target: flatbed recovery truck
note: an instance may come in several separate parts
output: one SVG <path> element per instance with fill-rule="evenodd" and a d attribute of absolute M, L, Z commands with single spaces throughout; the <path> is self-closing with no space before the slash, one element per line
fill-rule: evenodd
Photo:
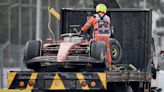
<path fill-rule="evenodd" d="M 150 56 L 151 28 L 151 10 L 133 9 L 110 9 L 107 14 L 111 17 L 111 26 L 114 26 L 115 30 L 115 37 L 121 44 L 123 50 L 123 54 L 121 64 L 114 64 L 107 69 L 95 69 L 96 71 L 91 70 L 87 69 L 82 71 L 75 71 L 77 70 L 69 71 L 53 71 L 54 67 L 50 66 L 44 67 L 37 71 L 38 72 L 32 71 L 12 71 L 8 73 L 8 92 L 16 89 L 21 90 L 27 92 L 33 91 L 37 91 L 60 90 L 90 90 L 94 91 L 99 90 L 109 90 L 109 92 L 129 92 L 128 89 L 129 85 L 131 87 L 133 92 L 151 92 L 151 75 L 152 77 L 151 70 Z M 71 25 L 83 25 L 87 19 L 87 17 L 94 13 L 94 9 L 79 9 L 65 8 L 61 10 L 61 34 L 65 33 L 69 33 L 69 30 L 74 29 Z M 75 20 L 80 17 L 79 21 Z M 74 15 L 76 17 L 71 17 Z"/>

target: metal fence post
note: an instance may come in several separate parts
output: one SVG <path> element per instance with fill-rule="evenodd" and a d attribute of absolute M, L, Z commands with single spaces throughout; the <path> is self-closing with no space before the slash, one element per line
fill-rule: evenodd
<path fill-rule="evenodd" d="M 0 88 L 3 88 L 3 74 L 4 62 L 3 55 L 4 49 L 11 43 L 9 41 L 5 43 L 0 49 L 0 74 L 1 72 L 0 81 Z"/>
<path fill-rule="evenodd" d="M 36 40 L 41 40 L 42 36 L 42 29 L 41 31 L 42 27 L 41 29 L 42 23 L 42 9 L 41 11 L 42 7 L 41 9 L 42 5 L 42 0 L 37 0 L 37 7 L 36 12 L 37 10 L 36 17 Z"/>
<path fill-rule="evenodd" d="M 0 50 L 0 75 L 1 73 L 0 80 L 0 88 L 3 88 L 3 53 L 1 48 Z"/>
<path fill-rule="evenodd" d="M 59 26 L 60 26 L 59 20 L 56 20 L 56 36 L 57 38 L 55 39 L 59 39 L 60 37 L 60 30 Z M 61 0 L 58 0 L 56 4 L 57 9 L 59 10 L 59 1 Z"/>

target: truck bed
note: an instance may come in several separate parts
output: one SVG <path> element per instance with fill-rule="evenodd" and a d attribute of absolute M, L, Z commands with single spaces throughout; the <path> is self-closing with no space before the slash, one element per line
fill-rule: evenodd
<path fill-rule="evenodd" d="M 118 82 L 150 82 L 151 78 L 151 74 L 145 74 L 145 73 L 134 69 L 128 70 L 121 69 L 119 70 L 113 68 L 117 68 L 117 66 L 113 66 L 107 70 L 103 72 L 85 72 L 87 71 L 81 72 L 43 72 L 25 71 L 12 71 L 9 73 L 8 74 L 8 88 L 11 89 L 26 89 L 30 90 L 35 89 L 54 90 L 104 90 L 108 89 L 107 87 L 108 83 L 113 82 L 111 83 Z M 19 86 L 20 82 L 24 82 L 24 86 Z"/>

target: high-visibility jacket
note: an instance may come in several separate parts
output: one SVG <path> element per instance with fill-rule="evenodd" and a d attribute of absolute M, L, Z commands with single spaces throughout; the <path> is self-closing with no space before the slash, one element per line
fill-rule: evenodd
<path fill-rule="evenodd" d="M 94 32 L 93 31 L 94 34 L 92 35 L 97 36 L 97 35 L 102 36 L 108 36 L 109 38 L 110 34 L 110 17 L 109 16 L 104 14 L 105 13 L 97 13 L 99 14 L 94 14 L 94 16 L 90 17 L 90 18 L 85 24 L 82 28 L 81 30 L 83 31 L 87 31 L 93 24 Z"/>
<path fill-rule="evenodd" d="M 90 17 L 90 18 L 81 29 L 82 31 L 86 31 L 93 25 L 94 30 L 93 33 L 93 38 L 96 40 L 101 40 L 105 41 L 107 49 L 107 51 L 108 57 L 107 55 L 108 60 L 108 64 L 111 65 L 112 59 L 111 60 L 110 48 L 110 44 L 109 42 L 111 33 L 110 30 L 110 18 L 109 16 L 104 14 L 105 13 L 99 13 L 97 14 L 93 14 L 95 15 Z"/>

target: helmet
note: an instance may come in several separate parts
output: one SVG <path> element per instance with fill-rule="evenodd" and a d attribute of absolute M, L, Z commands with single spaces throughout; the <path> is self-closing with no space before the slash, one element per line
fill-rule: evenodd
<path fill-rule="evenodd" d="M 96 11 L 97 13 L 100 12 L 106 13 L 107 12 L 107 8 L 106 5 L 102 4 L 98 4 L 96 7 Z"/>

